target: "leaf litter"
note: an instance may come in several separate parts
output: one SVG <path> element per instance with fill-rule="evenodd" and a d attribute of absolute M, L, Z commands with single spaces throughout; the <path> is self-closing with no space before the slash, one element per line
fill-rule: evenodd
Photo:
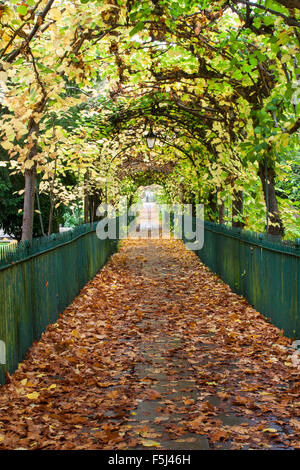
<path fill-rule="evenodd" d="M 0 449 L 183 449 L 209 448 L 214 449 L 291 449 L 300 447 L 300 390 L 299 369 L 292 360 L 291 340 L 253 308 L 203 265 L 193 252 L 187 251 L 182 242 L 177 240 L 127 240 L 96 277 L 85 286 L 73 302 L 60 316 L 57 322 L 48 326 L 40 341 L 34 343 L 16 372 L 7 376 L 7 384 L 1 388 L 0 405 Z"/>

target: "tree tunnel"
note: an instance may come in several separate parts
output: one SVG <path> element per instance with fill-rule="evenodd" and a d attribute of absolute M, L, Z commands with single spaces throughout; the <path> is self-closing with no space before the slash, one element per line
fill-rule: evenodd
<path fill-rule="evenodd" d="M 149 175 L 144 166 L 155 160 L 157 167 L 173 166 L 167 179 L 168 193 L 191 202 L 204 202 L 207 219 L 283 237 L 296 212 L 295 191 L 290 189 L 292 210 L 287 210 L 279 189 L 287 190 L 287 174 L 294 178 L 298 157 L 299 103 L 297 90 L 299 83 L 299 13 L 297 1 L 263 1 L 256 2 L 232 0 L 200 1 L 162 1 L 83 0 L 69 3 L 42 0 L 38 12 L 35 4 L 0 8 L 0 26 L 2 38 L 0 49 L 2 147 L 9 153 L 11 170 L 25 175 L 22 240 L 31 240 L 37 178 L 40 192 L 49 193 L 51 210 L 57 206 L 84 202 L 84 221 L 95 220 L 97 205 L 103 200 L 115 203 L 122 192 L 133 166 Z M 77 176 L 75 186 L 67 187 L 63 181 L 67 171 Z M 156 142 L 152 149 L 146 146 L 146 136 L 155 136 Z"/>

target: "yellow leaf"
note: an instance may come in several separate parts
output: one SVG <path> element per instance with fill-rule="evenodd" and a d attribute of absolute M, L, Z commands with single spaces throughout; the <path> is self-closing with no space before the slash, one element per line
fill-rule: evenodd
<path fill-rule="evenodd" d="M 153 434 L 153 433 L 145 431 L 141 431 L 143 432 L 140 432 L 141 437 L 145 438 L 149 438 L 154 437 Z"/>
<path fill-rule="evenodd" d="M 51 11 L 51 16 L 53 20 L 58 21 L 61 19 L 62 15 L 59 9 L 57 8 L 52 8 Z"/>
<path fill-rule="evenodd" d="M 34 165 L 34 161 L 32 160 L 26 160 L 25 164 L 24 165 L 26 169 L 31 169 Z"/>
<path fill-rule="evenodd" d="M 79 338 L 78 337 L 80 336 L 78 331 L 77 330 L 73 330 L 72 332 L 72 336 Z"/>
<path fill-rule="evenodd" d="M 24 387 L 27 383 L 27 378 L 26 378 L 22 380 L 21 379 L 21 383 Z"/>
<path fill-rule="evenodd" d="M 3 441 L 5 437 L 4 435 L 0 435 L 0 443 L 3 442 Z"/>
<path fill-rule="evenodd" d="M 144 447 L 161 447 L 160 443 L 157 442 L 152 440 L 142 440 L 141 442 Z"/>
<path fill-rule="evenodd" d="M 56 49 L 56 52 L 59 57 L 62 57 L 64 55 L 64 51 L 63 48 L 60 47 Z"/>
<path fill-rule="evenodd" d="M 48 387 L 48 391 L 49 390 L 55 389 L 57 385 L 56 384 L 52 384 L 52 385 Z"/>
<path fill-rule="evenodd" d="M 39 393 L 37 392 L 33 392 L 29 394 L 27 394 L 27 398 L 33 400 L 37 399 L 39 397 Z"/>
<path fill-rule="evenodd" d="M 261 431 L 264 432 L 277 433 L 278 431 L 277 429 L 273 428 L 266 428 Z"/>
<path fill-rule="evenodd" d="M 9 140 L 4 140 L 6 141 L 1 142 L 1 146 L 6 150 L 10 150 L 14 147 L 13 143 L 8 141 Z"/>

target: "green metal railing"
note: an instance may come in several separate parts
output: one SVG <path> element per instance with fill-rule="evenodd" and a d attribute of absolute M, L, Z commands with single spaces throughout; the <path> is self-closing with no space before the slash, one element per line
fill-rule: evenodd
<path fill-rule="evenodd" d="M 3 345 L 5 345 L 6 353 L 5 364 L 0 364 L 0 383 L 4 384 L 6 371 L 12 373 L 17 367 L 34 341 L 39 339 L 49 323 L 55 322 L 60 314 L 72 301 L 88 281 L 92 279 L 113 252 L 117 250 L 118 240 L 102 240 L 98 239 L 95 232 L 97 223 L 80 226 L 71 231 L 46 237 L 35 239 L 31 242 L 5 247 L 0 254 L 0 339 L 3 355 Z"/>
<path fill-rule="evenodd" d="M 90 224 L 84 224 L 62 233 L 55 233 L 49 236 L 38 238 L 36 238 L 29 242 L 21 242 L 17 244 L 12 243 L 6 246 L 0 246 L 0 268 L 8 266 L 15 263 L 20 260 L 23 260 L 35 254 L 37 254 L 73 240 L 83 234 L 96 230 L 97 222 Z"/>
<path fill-rule="evenodd" d="M 202 249 L 196 252 L 201 261 L 217 274 L 237 293 L 244 296 L 254 308 L 266 316 L 273 324 L 282 329 L 288 337 L 300 339 L 300 240 L 282 241 L 271 236 L 244 231 L 208 222 L 204 222 L 204 245 Z"/>
<path fill-rule="evenodd" d="M 117 250 L 118 240 L 99 240 L 95 232 L 97 223 L 80 226 L 71 231 L 34 240 L 30 243 L 19 244 L 12 247 L 5 247 L 0 253 L 0 357 L 3 352 L 2 344 L 5 344 L 6 352 L 5 364 L 0 364 L 0 383 L 4 383 L 6 370 L 12 374 L 34 341 L 39 339 L 49 323 L 54 323 L 66 306 L 70 304 L 82 288 L 97 272 L 105 263 L 111 253 Z M 212 271 L 216 273 L 237 293 L 244 296 L 253 306 L 291 337 L 300 338 L 300 245 L 299 240 L 284 242 L 265 235 L 253 233 L 205 222 L 204 247 L 196 252 L 199 257 Z"/>

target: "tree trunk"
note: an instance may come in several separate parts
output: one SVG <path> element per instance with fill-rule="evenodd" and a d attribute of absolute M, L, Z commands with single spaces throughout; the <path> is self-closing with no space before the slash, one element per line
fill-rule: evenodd
<path fill-rule="evenodd" d="M 25 169 L 25 183 L 24 202 L 23 209 L 22 232 L 22 241 L 28 241 L 32 239 L 33 226 L 34 210 L 35 192 L 36 178 L 36 165 L 35 162 L 30 169 Z M 36 123 L 32 118 L 28 126 L 29 131 L 28 136 L 28 141 L 31 140 L 32 144 L 27 157 L 28 161 L 32 160 L 37 154 L 37 149 L 39 130 L 39 123 Z"/>
<path fill-rule="evenodd" d="M 259 162 L 259 169 L 258 174 L 261 180 L 266 206 L 266 211 L 268 211 L 267 218 L 269 222 L 267 225 L 267 233 L 274 235 L 284 237 L 284 228 L 279 211 L 278 206 L 275 190 L 275 180 L 276 174 L 275 169 L 269 162 L 266 169 L 265 161 Z"/>
<path fill-rule="evenodd" d="M 234 191 L 233 193 L 232 208 L 232 227 L 244 228 L 244 221 L 240 220 L 243 215 L 243 191 L 239 190 L 240 191 Z"/>
<path fill-rule="evenodd" d="M 95 193 L 90 196 L 90 222 L 91 224 L 100 219 L 98 217 L 97 214 L 97 209 L 100 204 L 101 200 L 101 190 L 98 191 L 100 192 Z"/>
<path fill-rule="evenodd" d="M 39 186 L 37 183 L 36 190 L 36 198 L 37 206 L 39 213 L 40 226 L 41 228 L 42 236 L 45 236 L 43 220 L 40 204 L 39 191 Z"/>
<path fill-rule="evenodd" d="M 216 193 L 214 193 L 210 192 L 208 198 L 207 216 L 210 221 L 215 222 L 216 222 L 217 213 L 218 213 L 217 201 L 217 197 Z"/>
<path fill-rule="evenodd" d="M 50 187 L 50 206 L 49 215 L 48 232 L 48 236 L 50 236 L 52 232 L 53 219 L 53 215 L 55 203 L 54 184 L 55 183 L 57 166 L 57 158 L 56 156 L 55 162 L 55 166 L 54 171 L 51 182 Z"/>
<path fill-rule="evenodd" d="M 87 169 L 84 176 L 84 183 L 85 187 L 84 192 L 84 222 L 85 224 L 89 223 L 89 198 L 87 184 L 88 186 L 89 176 L 89 172 Z"/>
<path fill-rule="evenodd" d="M 54 203 L 53 196 L 51 193 L 50 198 L 50 207 L 49 214 L 48 231 L 48 236 L 50 236 L 52 232 L 53 217 Z"/>
<path fill-rule="evenodd" d="M 32 239 L 33 226 L 34 210 L 35 188 L 36 180 L 36 168 L 34 167 L 31 169 L 25 169 L 25 186 L 24 199 L 23 212 L 22 235 L 22 242 Z"/>
<path fill-rule="evenodd" d="M 219 223 L 220 225 L 224 224 L 225 220 L 225 202 L 223 201 L 219 201 L 218 208 L 218 215 Z"/>

